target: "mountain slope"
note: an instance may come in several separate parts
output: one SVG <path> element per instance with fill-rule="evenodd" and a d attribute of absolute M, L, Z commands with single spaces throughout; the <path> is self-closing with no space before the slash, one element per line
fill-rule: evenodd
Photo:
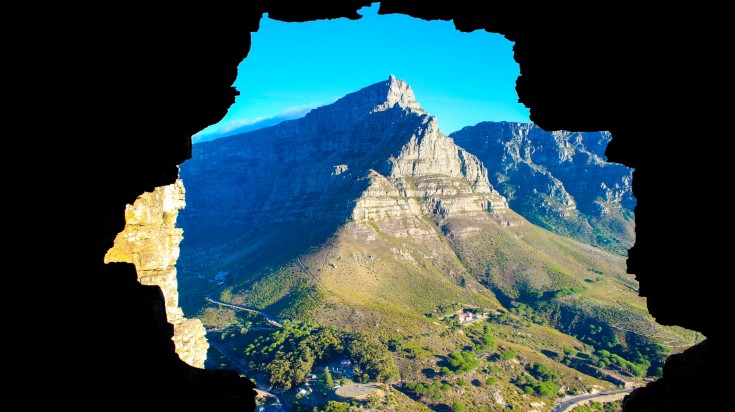
<path fill-rule="evenodd" d="M 387 81 L 372 85 L 309 113 L 303 118 L 249 133 L 195 145 L 193 158 L 182 165 L 181 176 L 187 187 L 187 207 L 181 215 L 184 238 L 180 263 L 182 306 L 191 313 L 203 309 L 206 296 L 302 323 L 257 338 L 249 331 L 221 333 L 220 340 L 237 352 L 244 351 L 260 380 L 282 388 L 298 385 L 313 365 L 339 355 L 359 358 L 371 379 L 391 380 L 397 368 L 404 382 L 437 383 L 440 375 L 452 382 L 480 378 L 482 368 L 497 374 L 498 386 L 474 385 L 472 397 L 492 400 L 499 408 L 509 403 L 526 406 L 554 395 L 534 374 L 539 362 L 557 371 L 544 379 L 580 392 L 605 383 L 593 377 L 616 371 L 634 380 L 659 366 L 666 348 L 655 346 L 660 342 L 681 346 L 691 335 L 657 325 L 647 312 L 632 275 L 626 274 L 624 257 L 539 228 L 514 211 L 488 178 L 488 166 L 439 130 L 436 119 L 422 110 L 408 84 L 391 76 Z M 396 385 L 416 401 L 436 406 L 438 393 L 426 397 L 421 388 Z M 295 342 L 309 334 L 316 336 L 329 335 L 329 352 Z M 371 367 L 354 342 L 371 342 L 370 354 L 390 352 Z M 288 370 L 303 371 L 304 375 L 281 376 Z M 273 370 L 283 362 L 293 367 Z M 519 387 L 532 397 L 519 397 Z"/>
<path fill-rule="evenodd" d="M 490 180 L 509 201 L 511 207 L 535 224 L 561 234 L 573 237 L 586 243 L 624 255 L 634 242 L 634 231 L 633 210 L 636 203 L 631 191 L 632 169 L 605 161 L 604 151 L 611 138 L 608 132 L 575 133 L 561 131 L 547 132 L 532 124 L 501 122 L 483 122 L 454 132 L 452 137 L 461 145 L 479 157 L 490 169 Z"/>

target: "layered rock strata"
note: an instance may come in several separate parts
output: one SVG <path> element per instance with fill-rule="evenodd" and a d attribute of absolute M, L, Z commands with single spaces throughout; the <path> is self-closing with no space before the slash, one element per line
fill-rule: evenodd
<path fill-rule="evenodd" d="M 192 366 L 203 368 L 209 345 L 205 337 L 206 332 L 200 320 L 186 318 L 178 304 L 179 297 L 176 264 L 179 254 L 179 244 L 183 238 L 182 229 L 175 226 L 179 211 L 185 207 L 185 189 L 180 178 L 173 184 L 156 188 L 153 192 L 147 192 L 139 196 L 132 205 L 127 205 L 125 212 L 126 224 L 125 229 L 117 235 L 113 246 L 105 256 L 105 263 L 114 262 L 131 263 L 135 265 L 139 282 L 144 285 L 160 286 L 164 296 L 167 319 L 173 325 L 174 331 L 173 339 L 177 353 L 182 360 Z"/>

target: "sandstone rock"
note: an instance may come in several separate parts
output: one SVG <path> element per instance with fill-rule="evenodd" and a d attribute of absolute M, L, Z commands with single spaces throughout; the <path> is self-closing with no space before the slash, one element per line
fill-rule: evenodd
<path fill-rule="evenodd" d="M 117 235 L 113 246 L 105 255 L 105 263 L 114 262 L 134 263 L 139 282 L 145 285 L 155 285 L 160 287 L 164 295 L 167 319 L 174 327 L 173 339 L 177 353 L 182 360 L 192 366 L 203 368 L 209 346 L 205 336 L 206 330 L 199 319 L 187 319 L 178 305 L 178 288 L 177 273 L 175 265 L 179 256 L 179 244 L 182 239 L 182 229 L 176 227 L 176 220 L 179 210 L 185 207 L 185 190 L 180 178 L 175 184 L 159 187 L 138 197 L 134 204 L 126 207 L 126 225 L 124 230 Z"/>
<path fill-rule="evenodd" d="M 237 272 L 244 273 L 267 264 L 272 254 L 255 253 L 264 250 L 287 250 L 295 257 L 311 246 L 327 241 L 339 227 L 351 220 L 376 223 L 377 227 L 396 237 L 436 236 L 435 231 L 413 221 L 422 214 L 438 220 L 459 216 L 502 214 L 508 207 L 505 199 L 490 183 L 487 169 L 479 159 L 460 147 L 440 130 L 436 119 L 423 111 L 408 83 L 391 76 L 386 80 L 349 94 L 332 104 L 312 110 L 304 117 L 267 128 L 194 145 L 192 158 L 181 166 L 181 175 L 188 188 L 187 205 L 178 219 L 187 232 L 181 246 L 185 257 L 179 264 L 181 279 L 193 279 L 202 276 L 213 278 L 218 265 L 238 265 Z M 184 309 L 196 310 L 198 302 L 181 302 Z M 365 235 L 366 242 L 375 239 L 375 231 Z"/>

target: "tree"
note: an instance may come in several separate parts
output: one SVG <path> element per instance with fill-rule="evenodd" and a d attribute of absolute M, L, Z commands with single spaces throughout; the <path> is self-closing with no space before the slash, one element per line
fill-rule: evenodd
<path fill-rule="evenodd" d="M 204 325 L 219 330 L 225 329 L 230 326 L 238 324 L 239 322 L 234 310 L 227 308 L 219 308 L 207 307 L 199 313 L 198 317 Z"/>
<path fill-rule="evenodd" d="M 348 403 L 344 402 L 333 401 L 329 401 L 325 409 L 325 412 L 349 412 L 350 405 Z"/>
<path fill-rule="evenodd" d="M 291 364 L 286 358 L 284 352 L 278 352 L 274 361 L 267 366 L 266 370 L 270 373 L 270 377 L 269 381 L 272 386 L 285 390 L 289 390 L 291 387 L 290 370 L 291 372 Z"/>
<path fill-rule="evenodd" d="M 351 358 L 361 365 L 367 374 L 378 382 L 382 382 L 394 380 L 398 375 L 398 370 L 393 361 L 393 359 L 385 344 L 384 344 L 374 337 L 362 334 L 359 334 L 349 342 L 346 348 Z"/>
<path fill-rule="evenodd" d="M 450 354 L 450 365 L 455 372 L 468 372 L 476 368 L 480 363 L 474 356 L 471 352 L 454 352 Z"/>
<path fill-rule="evenodd" d="M 560 376 L 558 371 L 552 369 L 539 362 L 535 362 L 532 366 L 529 367 L 530 372 L 537 378 L 543 381 L 553 381 L 555 382 L 560 380 Z"/>
<path fill-rule="evenodd" d="M 452 412 L 465 412 L 468 410 L 467 409 L 466 405 L 460 402 L 454 402 L 452 406 Z"/>
<path fill-rule="evenodd" d="M 493 333 L 491 329 L 487 324 L 484 327 L 482 338 L 482 347 L 484 350 L 493 351 L 496 349 L 497 345 Z"/>
<path fill-rule="evenodd" d="M 548 381 L 546 382 L 542 382 L 537 385 L 535 389 L 540 395 L 545 396 L 551 398 L 555 398 L 558 394 L 559 390 L 559 386 L 552 382 Z"/>
<path fill-rule="evenodd" d="M 333 376 L 332 378 L 331 372 L 327 369 L 329 368 L 325 368 L 324 381 L 326 387 L 328 388 L 332 388 L 334 385 Z"/>
<path fill-rule="evenodd" d="M 377 408 L 382 403 L 382 399 L 380 395 L 379 396 L 377 392 L 372 392 L 367 395 L 367 405 L 365 405 L 369 408 Z"/>
<path fill-rule="evenodd" d="M 517 351 L 513 348 L 509 348 L 503 351 L 502 351 L 500 356 L 500 360 L 509 360 L 515 358 L 517 355 Z"/>

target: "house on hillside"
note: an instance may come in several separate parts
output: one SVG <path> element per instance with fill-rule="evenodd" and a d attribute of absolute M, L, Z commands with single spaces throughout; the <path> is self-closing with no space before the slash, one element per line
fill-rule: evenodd
<path fill-rule="evenodd" d="M 473 316 L 471 312 L 463 312 L 459 314 L 459 319 L 461 323 L 463 323 L 470 322 L 473 318 Z"/>

